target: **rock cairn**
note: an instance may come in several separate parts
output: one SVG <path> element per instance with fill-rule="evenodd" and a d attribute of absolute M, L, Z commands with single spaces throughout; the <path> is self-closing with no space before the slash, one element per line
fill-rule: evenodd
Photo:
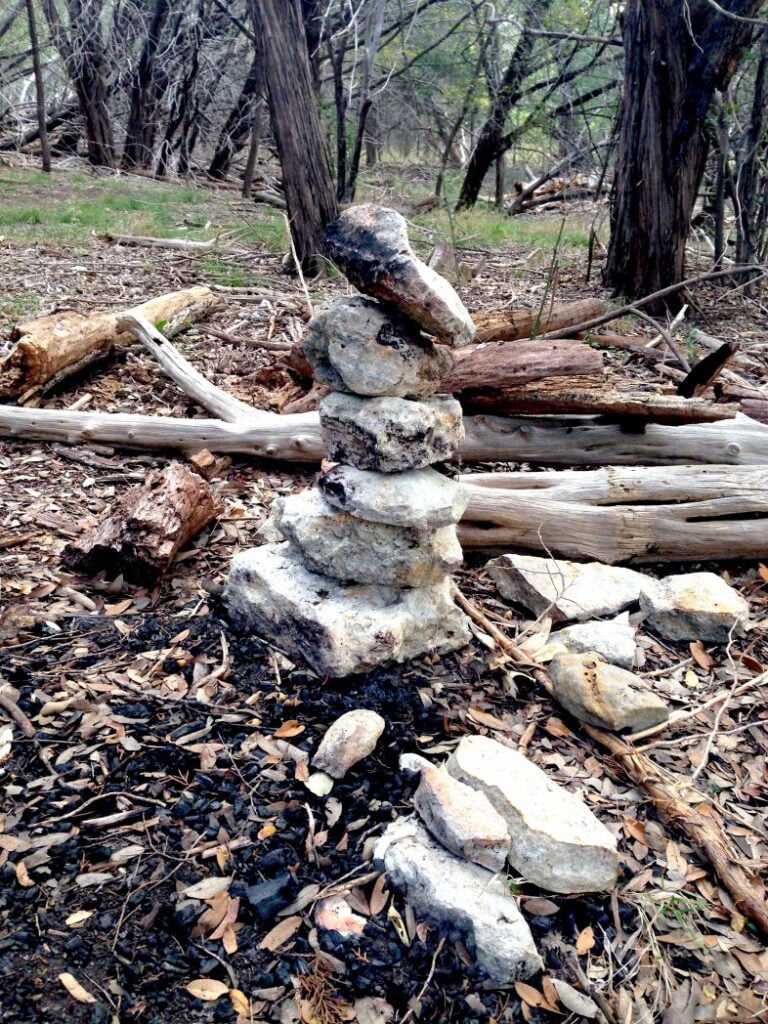
<path fill-rule="evenodd" d="M 389 661 L 401 662 L 425 653 L 445 653 L 464 646 L 470 639 L 468 621 L 452 600 L 449 576 L 463 561 L 455 527 L 468 502 L 463 488 L 431 467 L 452 456 L 463 439 L 462 408 L 452 396 L 435 393 L 452 362 L 451 349 L 471 343 L 475 329 L 472 319 L 452 286 L 412 254 L 404 219 L 394 210 L 363 204 L 345 211 L 327 230 L 329 253 L 353 285 L 366 295 L 339 299 L 311 319 L 303 346 L 318 381 L 334 389 L 320 404 L 320 421 L 329 461 L 313 489 L 276 501 L 272 520 L 286 541 L 245 551 L 234 558 L 225 595 L 232 616 L 294 656 L 301 655 L 322 675 L 341 677 Z"/>

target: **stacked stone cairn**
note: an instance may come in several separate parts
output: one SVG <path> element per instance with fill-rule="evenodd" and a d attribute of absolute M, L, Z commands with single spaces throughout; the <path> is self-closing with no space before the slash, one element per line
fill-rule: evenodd
<path fill-rule="evenodd" d="M 327 230 L 329 254 L 363 296 L 340 298 L 311 319 L 303 346 L 317 381 L 334 389 L 320 404 L 320 422 L 328 457 L 315 488 L 276 501 L 271 519 L 286 541 L 247 550 L 234 558 L 225 595 L 232 617 L 294 657 L 302 655 L 321 676 L 342 677 L 390 661 L 401 662 L 426 653 L 443 654 L 466 645 L 470 637 L 468 621 L 452 600 L 450 575 L 463 561 L 455 527 L 468 502 L 461 486 L 431 467 L 451 457 L 464 438 L 461 407 L 452 396 L 437 393 L 443 377 L 452 364 L 451 349 L 470 344 L 476 331 L 471 317 L 451 285 L 413 255 L 404 219 L 397 212 L 371 204 L 349 208 Z"/>

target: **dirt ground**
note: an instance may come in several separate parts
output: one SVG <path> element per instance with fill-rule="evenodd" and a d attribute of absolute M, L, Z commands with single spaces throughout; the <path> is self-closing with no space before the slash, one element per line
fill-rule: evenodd
<path fill-rule="evenodd" d="M 0 679 L 35 731 L 0 718 L 0 1006 L 7 1024 L 226 1021 L 551 1021 L 582 1018 L 554 995 L 552 978 L 598 996 L 597 1018 L 615 1024 L 759 1021 L 768 1017 L 768 957 L 762 940 L 682 833 L 664 823 L 646 794 L 481 633 L 463 652 L 329 684 L 255 638 L 232 631 L 218 597 L 233 553 L 254 544 L 275 496 L 306 486 L 314 469 L 221 457 L 214 480 L 225 510 L 177 559 L 170 574 L 154 588 L 66 572 L 60 559 L 63 546 L 102 518 L 119 495 L 175 456 L 171 452 L 0 440 Z M 398 755 L 412 749 L 439 761 L 466 732 L 488 734 L 520 747 L 556 780 L 581 796 L 618 838 L 622 871 L 616 893 L 585 897 L 554 896 L 511 878 L 545 961 L 545 975 L 506 990 L 493 989 L 482 979 L 460 937 L 420 922 L 400 895 L 386 891 L 369 861 L 373 839 L 396 814 L 408 813 L 413 784 L 397 770 Z M 685 783 L 686 798 L 723 823 L 744 865 L 758 878 L 768 858 L 766 818 L 768 567 L 755 562 L 709 566 L 735 584 L 750 602 L 753 629 L 727 648 L 666 643 L 640 626 L 641 671 L 678 710 L 693 710 L 722 689 L 740 692 L 648 741 L 646 751 L 660 770 Z M 205 266 L 181 253 L 111 248 L 95 239 L 69 244 L 0 239 L 3 297 L 36 295 L 35 313 L 69 306 L 87 312 L 127 307 L 152 295 L 211 280 Z M 289 378 L 272 370 L 276 354 L 248 345 L 247 339 L 298 341 L 309 310 L 300 284 L 282 274 L 279 254 L 252 250 L 226 259 L 233 272 L 257 274 L 263 284 L 221 291 L 222 308 L 179 341 L 184 353 L 210 380 L 263 409 L 274 405 Z M 162 375 L 150 355 L 134 348 L 44 397 L 45 407 L 148 413 L 187 418 L 203 414 Z M 477 272 L 464 294 L 471 310 L 540 305 L 553 266 L 522 245 L 492 250 L 471 244 L 461 257 Z M 354 706 L 379 710 L 388 724 L 378 750 L 321 799 L 303 786 L 299 751 L 312 753 L 325 727 Z M 697 292 L 691 318 L 710 335 L 755 345 L 757 364 L 766 315 L 758 303 L 708 287 Z M 500 599 L 475 554 L 457 579 L 462 591 L 533 652 L 546 629 Z M 369 921 L 362 936 L 343 940 L 313 924 L 316 900 L 340 890 Z M 557 300 L 602 294 L 598 276 L 584 283 L 585 252 L 563 251 L 555 280 Z M 328 277 L 309 285 L 313 304 L 343 289 L 341 280 Z M 610 361 L 633 374 L 648 372 L 618 353 Z M 245 345 L 212 337 L 207 325 L 246 341 Z"/>

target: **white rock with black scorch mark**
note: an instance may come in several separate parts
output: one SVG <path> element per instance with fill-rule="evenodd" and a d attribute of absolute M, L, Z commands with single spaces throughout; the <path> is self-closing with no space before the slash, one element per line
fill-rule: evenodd
<path fill-rule="evenodd" d="M 418 401 L 392 397 L 365 399 L 350 395 L 334 393 L 323 399 L 319 407 L 320 426 L 330 459 L 362 469 L 391 473 L 420 468 L 452 458 L 464 438 L 464 432 L 461 407 L 458 401 L 446 395 L 434 396 Z"/>
<path fill-rule="evenodd" d="M 351 767 L 370 755 L 374 750 L 384 730 L 386 724 L 381 715 L 369 709 L 356 709 L 342 715 L 332 723 L 324 735 L 312 760 L 313 766 L 336 779 L 342 779 Z"/>
<path fill-rule="evenodd" d="M 326 239 L 329 255 L 339 266 L 352 284 L 361 291 L 395 307 L 400 313 L 443 342 L 454 347 L 461 347 L 473 342 L 476 330 L 473 320 L 454 288 L 443 278 L 415 256 L 410 246 L 405 219 L 394 210 L 372 204 L 360 204 L 345 211 L 326 229 Z"/>
<path fill-rule="evenodd" d="M 463 932 L 469 950 L 492 981 L 501 985 L 528 978 L 543 968 L 529 928 L 507 886 L 506 879 L 478 865 L 469 863 L 446 850 L 429 835 L 422 825 L 412 819 L 399 819 L 387 827 L 374 849 L 374 862 L 385 870 L 392 885 L 404 893 L 416 916 Z"/>
<path fill-rule="evenodd" d="M 446 763 L 447 770 L 465 784 L 485 794 L 495 809 L 506 821 L 511 836 L 509 862 L 522 877 L 546 890 L 559 893 L 607 891 L 615 887 L 618 869 L 616 839 L 576 795 L 560 787 L 524 755 L 487 737 L 469 736 L 463 738 Z"/>
<path fill-rule="evenodd" d="M 469 491 L 459 483 L 430 468 L 417 469 L 394 474 L 383 474 L 346 465 L 337 465 L 320 476 L 318 485 L 329 504 L 363 520 L 419 530 L 432 530 L 459 522 L 469 502 Z"/>
<path fill-rule="evenodd" d="M 453 601 L 448 577 L 432 587 L 401 590 L 375 585 L 346 584 L 308 570 L 297 550 L 289 543 L 252 548 L 235 555 L 223 596 L 232 620 L 292 655 L 302 655 L 320 676 L 344 677 L 390 661 L 402 662 L 425 653 L 444 654 L 465 646 L 471 637 L 466 618 Z"/>
<path fill-rule="evenodd" d="M 316 380 L 340 392 L 349 392 L 362 396 L 390 396 L 409 397 L 428 396 L 439 390 L 441 380 L 451 369 L 453 362 L 450 350 L 425 339 L 417 329 L 395 313 L 388 313 L 378 304 L 360 297 L 338 299 L 310 320 L 303 343 L 304 352 L 313 369 Z"/>
<path fill-rule="evenodd" d="M 297 546 L 310 570 L 339 579 L 401 587 L 431 586 L 461 566 L 463 557 L 455 526 L 446 526 L 433 531 L 417 530 L 369 522 L 341 511 L 329 504 L 317 489 L 278 499 L 273 506 L 274 521 L 281 532 Z"/>
<path fill-rule="evenodd" d="M 726 643 L 732 638 L 743 636 L 748 622 L 749 608 L 747 601 L 718 575 L 709 571 L 668 576 L 660 580 L 646 579 L 640 598 L 641 609 L 646 613 L 646 624 L 666 639 L 677 641 L 701 640 L 716 643 Z"/>
<path fill-rule="evenodd" d="M 556 655 L 548 668 L 557 700 L 566 710 L 585 723 L 612 731 L 627 729 L 636 732 L 658 725 L 669 717 L 670 709 L 666 702 L 642 679 L 633 673 L 604 661 L 593 652 L 579 654 L 565 653 Z"/>
<path fill-rule="evenodd" d="M 571 620 L 581 621 L 618 612 L 639 600 L 641 591 L 647 579 L 643 574 L 629 569 L 595 563 L 576 563 L 561 559 L 512 554 L 505 554 L 489 562 L 486 567 L 501 596 L 530 610 L 537 615 L 550 614 L 555 622 Z"/>

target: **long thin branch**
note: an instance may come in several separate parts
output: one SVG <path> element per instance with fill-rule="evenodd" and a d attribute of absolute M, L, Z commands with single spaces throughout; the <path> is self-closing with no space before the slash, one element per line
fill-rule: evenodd
<path fill-rule="evenodd" d="M 566 337 L 594 328 L 626 315 L 634 313 L 637 309 L 664 298 L 691 286 L 705 282 L 757 271 L 765 274 L 765 267 L 758 265 L 741 265 L 724 270 L 714 271 L 692 277 L 678 283 L 668 286 L 631 303 L 584 322 L 538 336 L 542 340 Z"/>

